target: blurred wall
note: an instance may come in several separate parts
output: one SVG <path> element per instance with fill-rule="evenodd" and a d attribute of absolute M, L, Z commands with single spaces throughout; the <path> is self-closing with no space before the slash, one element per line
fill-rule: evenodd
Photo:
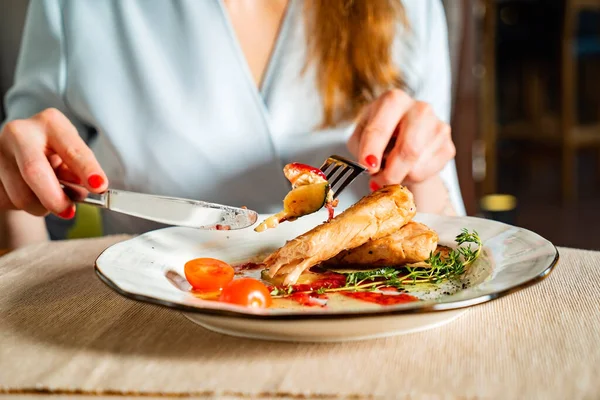
<path fill-rule="evenodd" d="M 453 80 L 452 78 L 453 85 L 452 90 L 454 99 L 456 98 L 457 86 L 456 84 L 458 80 L 461 48 L 464 30 L 464 2 L 459 0 L 442 0 L 445 9 L 448 25 L 448 31 L 450 52 L 452 72 Z"/>
<path fill-rule="evenodd" d="M 14 69 L 18 53 L 23 25 L 28 4 L 28 0 L 0 0 L 0 94 L 3 99 L 6 92 L 11 85 L 13 80 Z M 4 118 L 3 110 L 0 107 L 0 120 Z"/>
<path fill-rule="evenodd" d="M 454 142 L 457 150 L 456 157 L 457 172 L 466 209 L 469 215 L 474 215 L 477 211 L 475 191 L 475 185 L 473 177 L 473 146 L 478 133 L 477 112 L 478 80 L 474 73 L 476 69 L 476 44 L 478 39 L 475 31 L 476 11 L 477 0 L 441 0 L 445 8 L 447 20 L 452 73 L 452 101 L 453 109 L 451 122 Z"/>

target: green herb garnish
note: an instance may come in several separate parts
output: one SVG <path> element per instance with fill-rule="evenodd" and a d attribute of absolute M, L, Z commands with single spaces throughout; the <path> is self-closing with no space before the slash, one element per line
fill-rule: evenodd
<path fill-rule="evenodd" d="M 472 263 L 479 257 L 482 247 L 482 242 L 475 230 L 471 233 L 464 228 L 459 235 L 454 239 L 459 246 L 458 248 L 449 252 L 448 256 L 444 257 L 439 253 L 431 253 L 429 258 L 424 261 L 432 267 L 427 269 L 407 267 L 408 274 L 403 279 L 405 282 L 411 279 L 413 284 L 418 283 L 439 283 L 443 281 L 456 278 L 463 274 L 466 267 Z M 475 244 L 477 247 L 474 251 L 470 245 Z M 461 246 L 464 244 L 469 244 L 466 246 Z"/>

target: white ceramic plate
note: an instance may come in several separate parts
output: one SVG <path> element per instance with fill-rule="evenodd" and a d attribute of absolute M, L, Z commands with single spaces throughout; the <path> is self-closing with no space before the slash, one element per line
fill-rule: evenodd
<path fill-rule="evenodd" d="M 168 307 L 183 312 L 191 320 L 208 329 L 226 334 L 260 339 L 294 341 L 336 341 L 364 339 L 418 331 L 442 325 L 460 316 L 469 307 L 503 296 L 532 284 L 547 276 L 558 261 L 558 252 L 554 245 L 535 233 L 493 221 L 469 217 L 444 217 L 420 214 L 415 218 L 438 232 L 441 244 L 453 246 L 455 236 L 464 228 L 477 231 L 484 244 L 484 251 L 457 285 L 434 289 L 422 287 L 411 293 L 423 300 L 398 305 L 384 306 L 351 299 L 346 303 L 321 307 L 304 307 L 253 309 L 197 298 L 188 290 L 189 286 L 183 277 L 183 268 L 186 261 L 200 257 L 212 257 L 236 265 L 276 249 L 289 240 L 319 224 L 326 219 L 326 213 L 319 212 L 290 223 L 285 223 L 273 230 L 257 233 L 250 228 L 238 231 L 205 231 L 175 227 L 154 231 L 114 245 L 102 253 L 96 261 L 96 271 L 101 280 L 118 293 L 129 298 Z M 256 275 L 259 271 L 249 271 L 249 275 Z"/>

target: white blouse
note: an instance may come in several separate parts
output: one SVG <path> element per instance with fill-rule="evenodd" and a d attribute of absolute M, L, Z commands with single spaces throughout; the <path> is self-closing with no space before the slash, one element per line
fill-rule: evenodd
<path fill-rule="evenodd" d="M 218 0 L 102 0 L 46 0 L 30 2 L 15 82 L 6 98 L 7 120 L 26 118 L 48 107 L 58 108 L 68 116 L 94 151 L 114 188 L 195 199 L 251 208 L 267 214 L 279 210 L 290 185 L 281 173 L 284 164 L 295 161 L 318 166 L 332 153 L 350 157 L 345 144 L 354 126 L 346 124 L 327 130 L 317 130 L 322 114 L 313 68 L 302 74 L 306 50 L 301 0 L 291 0 L 260 91 L 255 85 L 223 4 Z M 443 8 L 439 0 L 403 0 L 411 26 L 410 32 L 399 32 L 393 54 L 415 98 L 430 103 L 440 118 L 448 122 L 450 114 L 450 73 L 446 23 Z M 103 216 L 104 233 L 139 233 L 158 227 L 152 223 L 106 211 Z M 465 214 L 453 161 L 442 171 L 442 177 L 450 191 L 452 201 L 459 214 Z M 340 195 L 341 210 L 368 193 L 368 177 L 364 175 Z M 49 215 L 47 223 L 52 238 L 63 238 L 70 223 Z"/>

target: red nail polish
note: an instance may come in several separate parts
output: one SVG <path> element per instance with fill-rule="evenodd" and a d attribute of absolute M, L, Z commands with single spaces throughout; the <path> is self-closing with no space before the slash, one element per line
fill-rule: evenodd
<path fill-rule="evenodd" d="M 370 183 L 370 190 L 374 192 L 375 191 L 379 190 L 380 188 L 380 187 L 376 182 L 372 181 Z"/>
<path fill-rule="evenodd" d="M 60 218 L 67 219 L 71 219 L 75 216 L 76 210 L 75 206 L 72 206 L 70 207 L 58 215 Z"/>
<path fill-rule="evenodd" d="M 89 186 L 94 189 L 100 188 L 104 183 L 104 179 L 99 175 L 98 174 L 94 174 L 90 176 L 89 175 L 88 182 Z"/>
<path fill-rule="evenodd" d="M 378 164 L 378 158 L 373 155 L 368 155 L 365 159 L 366 165 L 372 168 L 376 168 Z"/>

